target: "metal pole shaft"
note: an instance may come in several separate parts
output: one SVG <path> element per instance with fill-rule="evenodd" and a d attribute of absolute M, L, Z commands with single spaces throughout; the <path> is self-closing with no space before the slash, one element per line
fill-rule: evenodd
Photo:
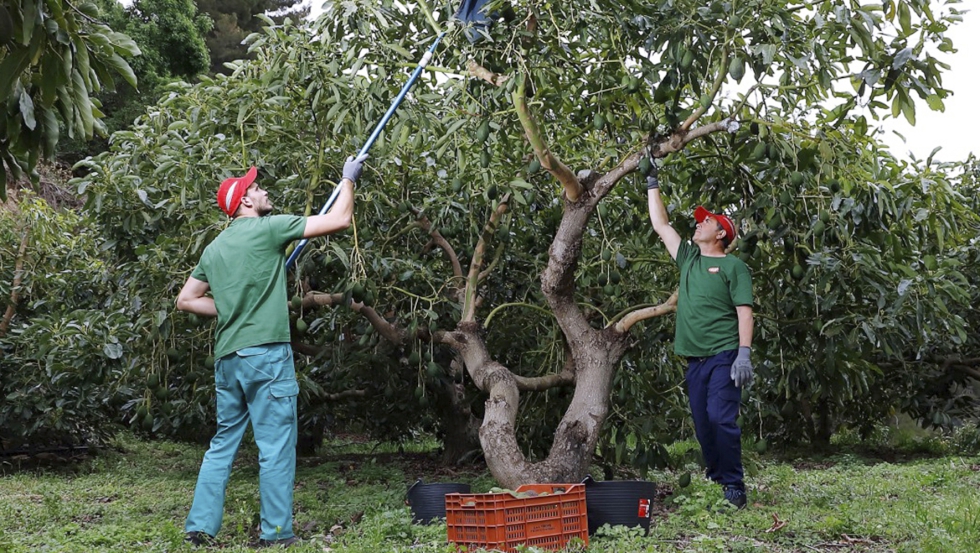
<path fill-rule="evenodd" d="M 431 59 L 438 45 L 446 33 L 442 32 L 436 39 L 422 58 L 410 77 L 375 128 L 359 152 L 358 156 L 365 154 L 369 151 L 407 94 Z M 296 246 L 286 262 L 287 271 L 293 266 L 309 240 L 304 238 Z M 333 205 L 341 190 L 338 184 L 320 210 L 319 215 L 325 214 Z"/>

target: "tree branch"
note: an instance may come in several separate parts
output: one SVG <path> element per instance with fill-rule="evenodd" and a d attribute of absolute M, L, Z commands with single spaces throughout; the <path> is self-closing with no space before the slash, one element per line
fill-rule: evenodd
<path fill-rule="evenodd" d="M 677 152 L 681 150 L 689 143 L 706 135 L 717 132 L 728 131 L 730 125 L 734 120 L 734 116 L 699 127 L 691 131 L 687 131 L 679 130 L 670 135 L 666 140 L 653 145 L 652 150 L 653 157 L 659 158 L 666 157 L 668 154 Z"/>
<path fill-rule="evenodd" d="M 681 132 L 687 132 L 693 124 L 702 116 L 706 113 L 721 87 L 728 73 L 729 57 L 729 50 L 726 46 L 723 50 L 722 59 L 720 63 L 718 71 L 709 94 L 710 100 L 707 104 L 703 104 L 688 117 L 678 130 Z"/>
<path fill-rule="evenodd" d="M 483 271 L 481 271 L 477 279 L 477 282 L 483 282 L 492 272 L 502 257 L 505 250 L 504 245 L 499 245 L 495 252 L 492 260 Z"/>
<path fill-rule="evenodd" d="M 352 310 L 363 315 L 385 340 L 397 345 L 402 343 L 406 336 L 405 331 L 384 319 L 375 309 L 360 302 L 351 301 L 345 305 Z M 302 305 L 304 309 L 320 306 L 337 306 L 344 305 L 344 294 L 335 293 L 333 294 L 312 292 L 304 295 Z"/>
<path fill-rule="evenodd" d="M 631 327 L 638 322 L 648 319 L 661 316 L 676 311 L 677 305 L 678 293 L 675 291 L 663 304 L 653 307 L 644 308 L 632 312 L 628 314 L 615 324 L 615 331 L 623 333 L 628 332 Z"/>
<path fill-rule="evenodd" d="M 458 256 L 452 247 L 438 229 L 434 230 L 431 229 L 432 226 L 426 217 L 422 227 L 429 233 L 432 243 L 444 251 L 448 257 L 453 269 L 453 273 L 454 277 L 462 278 L 463 276 L 461 265 Z"/>
<path fill-rule="evenodd" d="M 507 75 L 496 74 L 480 65 L 472 59 L 467 62 L 467 69 L 472 76 L 479 78 L 495 86 L 501 86 L 507 82 L 511 77 Z"/>
<path fill-rule="evenodd" d="M 322 347 L 293 340 L 292 339 L 291 344 L 293 351 L 311 357 L 315 357 L 324 351 Z"/>
<path fill-rule="evenodd" d="M 346 390 L 336 393 L 326 394 L 325 397 L 328 400 L 334 401 L 354 397 L 366 397 L 367 393 L 365 390 L 359 389 L 357 390 Z"/>
<path fill-rule="evenodd" d="M 487 244 L 491 238 L 501 218 L 509 207 L 510 194 L 505 194 L 485 226 L 474 250 L 470 265 L 465 287 L 463 306 L 460 321 L 462 323 L 475 322 L 475 313 L 478 302 L 478 285 L 485 276 L 480 273 L 482 267 Z"/>
<path fill-rule="evenodd" d="M 560 373 L 548 375 L 540 377 L 524 377 L 515 375 L 515 380 L 519 391 L 542 391 L 553 388 L 558 386 L 571 385 L 575 384 L 575 368 L 574 359 L 571 355 L 567 355 L 565 363 Z M 566 353 L 568 353 L 567 346 Z"/>
<path fill-rule="evenodd" d="M 29 242 L 30 234 L 30 226 L 24 225 L 22 237 L 18 250 L 11 287 L 10 297 L 10 301 L 0 322 L 0 338 L 4 337 L 8 331 L 10 323 L 16 312 L 16 308 L 19 300 L 19 289 L 22 282 L 24 272 L 23 267 L 26 257 L 26 253 Z"/>
<path fill-rule="evenodd" d="M 574 203 L 578 201 L 584 189 L 582 185 L 572 171 L 555 156 L 549 148 L 540 129 L 527 104 L 525 95 L 526 85 L 526 77 L 519 77 L 518 85 L 511 95 L 520 121 L 537 158 L 540 162 L 542 167 L 549 171 L 562 185 L 568 200 Z"/>

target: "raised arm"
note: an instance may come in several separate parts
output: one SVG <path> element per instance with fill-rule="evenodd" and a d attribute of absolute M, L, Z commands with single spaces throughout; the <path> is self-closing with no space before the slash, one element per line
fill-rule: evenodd
<path fill-rule="evenodd" d="M 657 165 L 653 162 L 650 173 L 646 176 L 648 195 L 648 205 L 651 222 L 655 231 L 660 237 L 672 258 L 676 259 L 677 252 L 681 239 L 679 235 L 669 223 L 667 212 L 660 194 Z"/>
<path fill-rule="evenodd" d="M 363 163 L 369 155 L 364 154 L 356 158 L 352 156 L 347 159 L 343 169 L 343 177 L 340 184 L 341 189 L 334 204 L 328 212 L 321 215 L 308 216 L 304 232 L 303 238 L 311 238 L 330 234 L 347 229 L 351 225 L 354 199 L 353 192 L 355 183 L 360 176 L 363 169 Z"/>

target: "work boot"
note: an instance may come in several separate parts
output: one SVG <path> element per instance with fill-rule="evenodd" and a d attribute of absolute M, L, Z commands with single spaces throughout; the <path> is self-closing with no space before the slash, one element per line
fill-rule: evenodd
<path fill-rule="evenodd" d="M 194 546 L 209 546 L 214 544 L 214 537 L 204 532 L 194 531 L 186 533 L 185 540 Z"/>
<path fill-rule="evenodd" d="M 276 547 L 281 548 L 287 548 L 293 545 L 300 543 L 300 538 L 296 536 L 288 538 L 271 540 L 261 539 L 257 542 L 256 547 L 259 548 L 272 548 Z"/>
<path fill-rule="evenodd" d="M 730 486 L 724 486 L 724 499 L 739 510 L 745 508 L 747 501 L 747 496 L 744 487 L 732 485 Z"/>

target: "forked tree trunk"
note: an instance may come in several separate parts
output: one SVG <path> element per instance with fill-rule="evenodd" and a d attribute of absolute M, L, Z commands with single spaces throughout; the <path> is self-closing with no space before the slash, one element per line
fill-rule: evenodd
<path fill-rule="evenodd" d="M 438 339 L 458 352 L 475 384 L 489 394 L 479 437 L 490 472 L 503 487 L 514 488 L 524 483 L 578 482 L 587 474 L 599 437 L 599 433 L 609 413 L 609 398 L 615 370 L 628 347 L 628 334 L 612 328 L 593 329 L 574 299 L 574 275 L 581 252 L 584 229 L 598 199 L 587 194 L 583 201 L 566 205 L 565 214 L 551 247 L 549 264 L 542 276 L 542 289 L 566 339 L 569 360 L 560 374 L 534 378 L 519 377 L 492 359 L 480 334 L 480 324 L 473 322 L 462 323 L 456 331 L 439 333 Z M 517 440 L 516 425 L 520 394 L 574 383 L 574 395 L 557 428 L 549 455 L 543 460 L 532 462 L 526 458 Z"/>

